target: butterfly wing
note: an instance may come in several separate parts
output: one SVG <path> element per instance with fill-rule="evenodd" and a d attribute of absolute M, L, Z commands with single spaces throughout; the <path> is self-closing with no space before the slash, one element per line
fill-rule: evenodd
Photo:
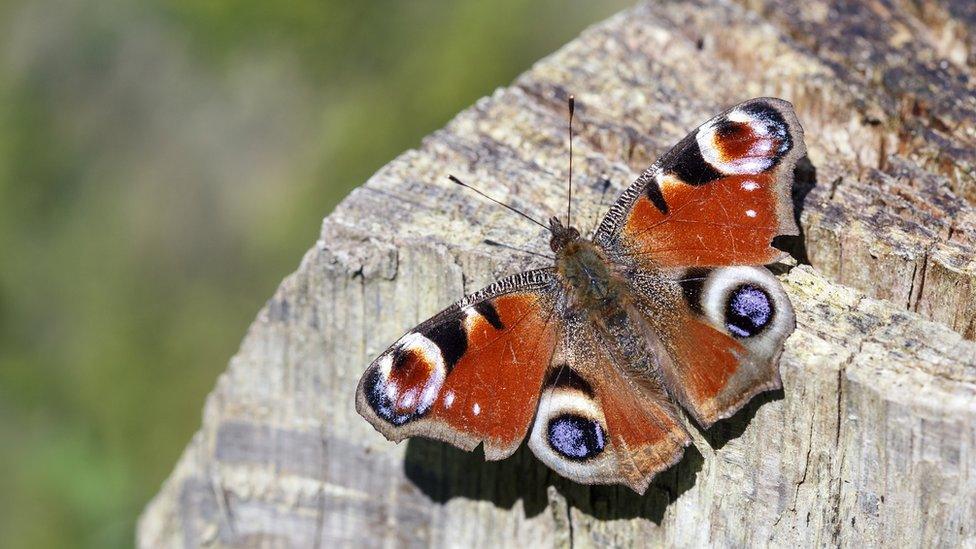
<path fill-rule="evenodd" d="M 621 352 L 613 338 L 605 338 L 599 328 L 581 320 L 576 326 L 570 321 L 547 376 L 528 444 L 538 458 L 561 475 L 581 483 L 590 484 L 623 483 L 642 495 L 656 474 L 676 463 L 691 440 L 678 418 L 678 414 L 659 381 L 639 373 L 648 371 L 647 361 L 654 359 L 646 354 Z"/>
<path fill-rule="evenodd" d="M 622 195 L 601 223 L 595 238 L 615 261 L 627 266 L 639 307 L 659 340 L 660 370 L 669 392 L 704 428 L 733 414 L 757 393 L 781 387 L 777 363 L 783 343 L 795 326 L 794 312 L 778 280 L 760 266 L 780 259 L 784 254 L 770 245 L 774 236 L 797 234 L 791 195 L 795 164 L 805 153 L 802 130 L 790 104 L 775 98 L 758 98 L 737 105 L 700 126 L 643 173 Z"/>
<path fill-rule="evenodd" d="M 368 367 L 359 384 L 356 399 L 357 411 L 388 439 L 395 441 L 417 435 L 444 441 L 470 451 L 483 441 L 486 459 L 501 459 L 512 454 L 524 438 L 535 411 L 544 376 L 551 360 L 560 330 L 553 316 L 554 295 L 558 284 L 551 269 L 523 272 L 498 281 L 483 290 L 461 300 L 403 336 Z"/>
<path fill-rule="evenodd" d="M 795 327 L 795 317 L 790 301 L 778 280 L 764 267 L 733 266 L 718 268 L 696 268 L 685 270 L 674 280 L 651 278 L 660 275 L 642 274 L 634 278 L 640 310 L 659 339 L 658 344 L 662 358 L 660 371 L 671 395 L 705 428 L 735 413 L 756 394 L 782 387 L 777 365 L 784 343 Z M 666 285 L 671 287 L 669 291 L 660 291 Z"/>
<path fill-rule="evenodd" d="M 768 264 L 781 258 L 784 254 L 770 245 L 774 235 L 798 235 L 791 198 L 794 167 L 805 152 L 802 130 L 790 104 L 780 99 L 758 98 L 741 103 L 703 124 L 641 174 L 610 209 L 598 229 L 594 239 L 604 247 L 653 264 L 657 268 Z"/>

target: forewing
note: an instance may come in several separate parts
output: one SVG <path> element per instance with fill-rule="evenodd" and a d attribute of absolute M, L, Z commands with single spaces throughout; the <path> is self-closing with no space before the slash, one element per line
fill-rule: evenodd
<path fill-rule="evenodd" d="M 758 98 L 741 103 L 703 124 L 641 174 L 610 209 L 598 229 L 595 239 L 605 248 L 648 261 L 659 268 L 679 267 L 768 264 L 782 257 L 782 253 L 770 245 L 774 236 L 799 234 L 794 218 L 791 191 L 796 163 L 805 153 L 802 131 L 790 103 L 775 98 Z"/>
<path fill-rule="evenodd" d="M 731 416 L 758 393 L 781 388 L 778 364 L 784 341 L 795 328 L 795 316 L 790 302 L 779 281 L 764 267 L 735 266 L 718 268 L 697 268 L 675 271 L 673 281 L 663 283 L 658 279 L 636 277 L 637 285 L 644 288 L 641 306 L 668 360 L 661 360 L 660 368 L 667 387 L 672 396 L 706 429 L 717 421 Z"/>
<path fill-rule="evenodd" d="M 560 475 L 584 484 L 625 484 L 642 495 L 656 474 L 677 462 L 691 439 L 679 420 L 677 411 L 657 380 L 646 376 L 649 365 L 636 363 L 630 358 L 621 356 L 590 327 L 570 326 L 557 351 L 547 378 L 529 439 L 529 446 L 537 457 Z"/>
<path fill-rule="evenodd" d="M 556 281 L 550 269 L 524 272 L 504 279 L 456 303 L 402 337 L 369 366 L 359 384 L 356 400 L 358 412 L 389 439 L 397 442 L 411 436 L 421 436 L 441 440 L 471 451 L 482 441 L 487 459 L 501 459 L 513 453 L 524 438 L 536 407 L 544 375 L 550 363 L 559 331 L 553 315 L 553 300 Z"/>

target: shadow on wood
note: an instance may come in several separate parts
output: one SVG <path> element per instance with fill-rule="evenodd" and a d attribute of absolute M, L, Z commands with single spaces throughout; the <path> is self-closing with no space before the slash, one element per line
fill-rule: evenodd
<path fill-rule="evenodd" d="M 790 235 L 783 235 L 775 237 L 773 241 L 773 246 L 791 254 L 800 264 L 811 265 L 806 246 L 806 237 L 801 218 L 807 203 L 807 198 L 817 185 L 817 170 L 807 155 L 803 158 L 799 159 L 794 170 L 794 185 L 791 192 L 794 209 L 794 217 L 799 229 L 799 234 L 794 236 Z"/>
<path fill-rule="evenodd" d="M 625 486 L 581 485 L 558 476 L 538 460 L 524 443 L 510 458 L 493 462 L 485 461 L 482 450 L 467 452 L 442 442 L 425 439 L 412 439 L 408 443 L 404 467 L 407 478 L 436 503 L 444 503 L 457 497 L 489 501 L 499 508 L 510 509 L 521 498 L 526 518 L 532 518 L 545 511 L 549 504 L 548 487 L 553 486 L 565 497 L 568 504 L 602 521 L 643 517 L 659 525 L 667 506 L 695 484 L 696 476 L 702 467 L 703 457 L 695 446 L 690 446 L 676 465 L 658 475 L 642 497 Z"/>
<path fill-rule="evenodd" d="M 535 457 L 524 443 L 511 457 L 500 461 L 485 461 L 482 449 L 468 452 L 439 441 L 416 438 L 408 440 L 404 465 L 406 477 L 435 502 L 443 504 L 456 497 L 489 501 L 499 508 L 510 509 L 521 499 L 526 517 L 531 518 L 543 512 L 549 504 L 548 487 L 553 486 L 565 497 L 568 505 L 600 520 L 644 518 L 659 525 L 667 507 L 694 485 L 704 462 L 701 452 L 693 445 L 687 448 L 683 457 L 677 464 L 657 475 L 644 495 L 640 495 L 623 486 L 581 485 L 556 475 Z M 778 390 L 759 395 L 732 417 L 717 423 L 707 431 L 699 430 L 712 449 L 720 449 L 730 441 L 741 436 L 761 406 L 766 403 L 784 398 L 784 391 Z"/>
<path fill-rule="evenodd" d="M 767 403 L 784 399 L 786 394 L 782 388 L 777 390 L 762 393 L 752 398 L 749 403 L 734 415 L 713 425 L 707 430 L 698 429 L 699 431 L 711 447 L 715 450 L 720 450 L 729 442 L 741 436 L 760 408 Z"/>

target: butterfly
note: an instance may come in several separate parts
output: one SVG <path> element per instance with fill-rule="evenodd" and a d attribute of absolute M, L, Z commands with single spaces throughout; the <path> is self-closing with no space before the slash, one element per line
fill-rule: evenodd
<path fill-rule="evenodd" d="M 528 446 L 541 461 L 562 476 L 584 484 L 623 484 L 643 495 L 655 475 L 676 463 L 692 440 L 678 412 L 683 408 L 703 430 L 735 413 L 757 394 L 782 387 L 778 364 L 785 340 L 795 328 L 795 314 L 780 282 L 763 266 L 781 260 L 786 254 L 770 245 L 776 235 L 798 235 L 791 198 L 795 164 L 805 153 L 802 129 L 790 103 L 776 98 L 757 98 L 738 104 L 699 126 L 646 170 L 618 197 L 589 239 L 554 216 L 547 225 L 554 265 L 511 275 L 465 297 L 404 335 L 368 366 L 355 394 L 357 411 L 387 438 L 397 442 L 414 435 L 437 439 L 470 451 L 482 443 L 486 460 L 508 458 L 528 436 Z M 570 148 L 573 104 L 570 98 Z"/>

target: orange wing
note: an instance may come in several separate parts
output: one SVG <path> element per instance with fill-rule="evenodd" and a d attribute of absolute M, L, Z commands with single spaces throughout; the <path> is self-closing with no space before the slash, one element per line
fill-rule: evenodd
<path fill-rule="evenodd" d="M 751 266 L 771 263 L 786 255 L 770 245 L 776 235 L 798 235 L 791 197 L 796 162 L 805 154 L 802 129 L 789 102 L 771 98 L 758 98 L 739 104 L 701 125 L 641 175 L 609 210 L 594 238 L 614 260 L 628 267 L 636 294 L 642 297 L 645 318 L 659 339 L 661 372 L 669 393 L 705 427 L 734 413 L 758 392 L 781 387 L 777 362 L 783 343 L 796 324 L 792 308 L 778 281 L 764 269 Z"/>
<path fill-rule="evenodd" d="M 513 453 L 524 438 L 536 407 L 544 374 L 550 363 L 558 332 L 552 301 L 555 280 L 550 270 L 528 271 L 504 279 L 457 303 L 405 335 L 371 364 L 360 381 L 356 400 L 358 412 L 390 440 L 398 441 L 417 435 L 444 441 L 470 451 L 483 441 L 486 459 L 501 459 Z"/>
<path fill-rule="evenodd" d="M 778 99 L 758 98 L 737 105 L 702 125 L 649 168 L 627 189 L 606 215 L 594 239 L 606 248 L 647 261 L 659 268 L 678 266 L 682 267 L 767 264 L 781 258 L 783 253 L 770 246 L 773 236 L 798 234 L 790 193 L 796 161 L 805 154 L 802 130 L 789 103 Z"/>
<path fill-rule="evenodd" d="M 777 364 L 785 340 L 795 328 L 795 317 L 791 304 L 780 283 L 765 267 L 735 266 L 711 269 L 689 269 L 675 282 L 677 287 L 672 292 L 659 292 L 651 299 L 643 292 L 641 307 L 647 322 L 659 339 L 661 373 L 670 394 L 706 429 L 717 421 L 731 416 L 757 394 L 782 387 Z M 668 302 L 662 307 L 662 299 Z"/>

